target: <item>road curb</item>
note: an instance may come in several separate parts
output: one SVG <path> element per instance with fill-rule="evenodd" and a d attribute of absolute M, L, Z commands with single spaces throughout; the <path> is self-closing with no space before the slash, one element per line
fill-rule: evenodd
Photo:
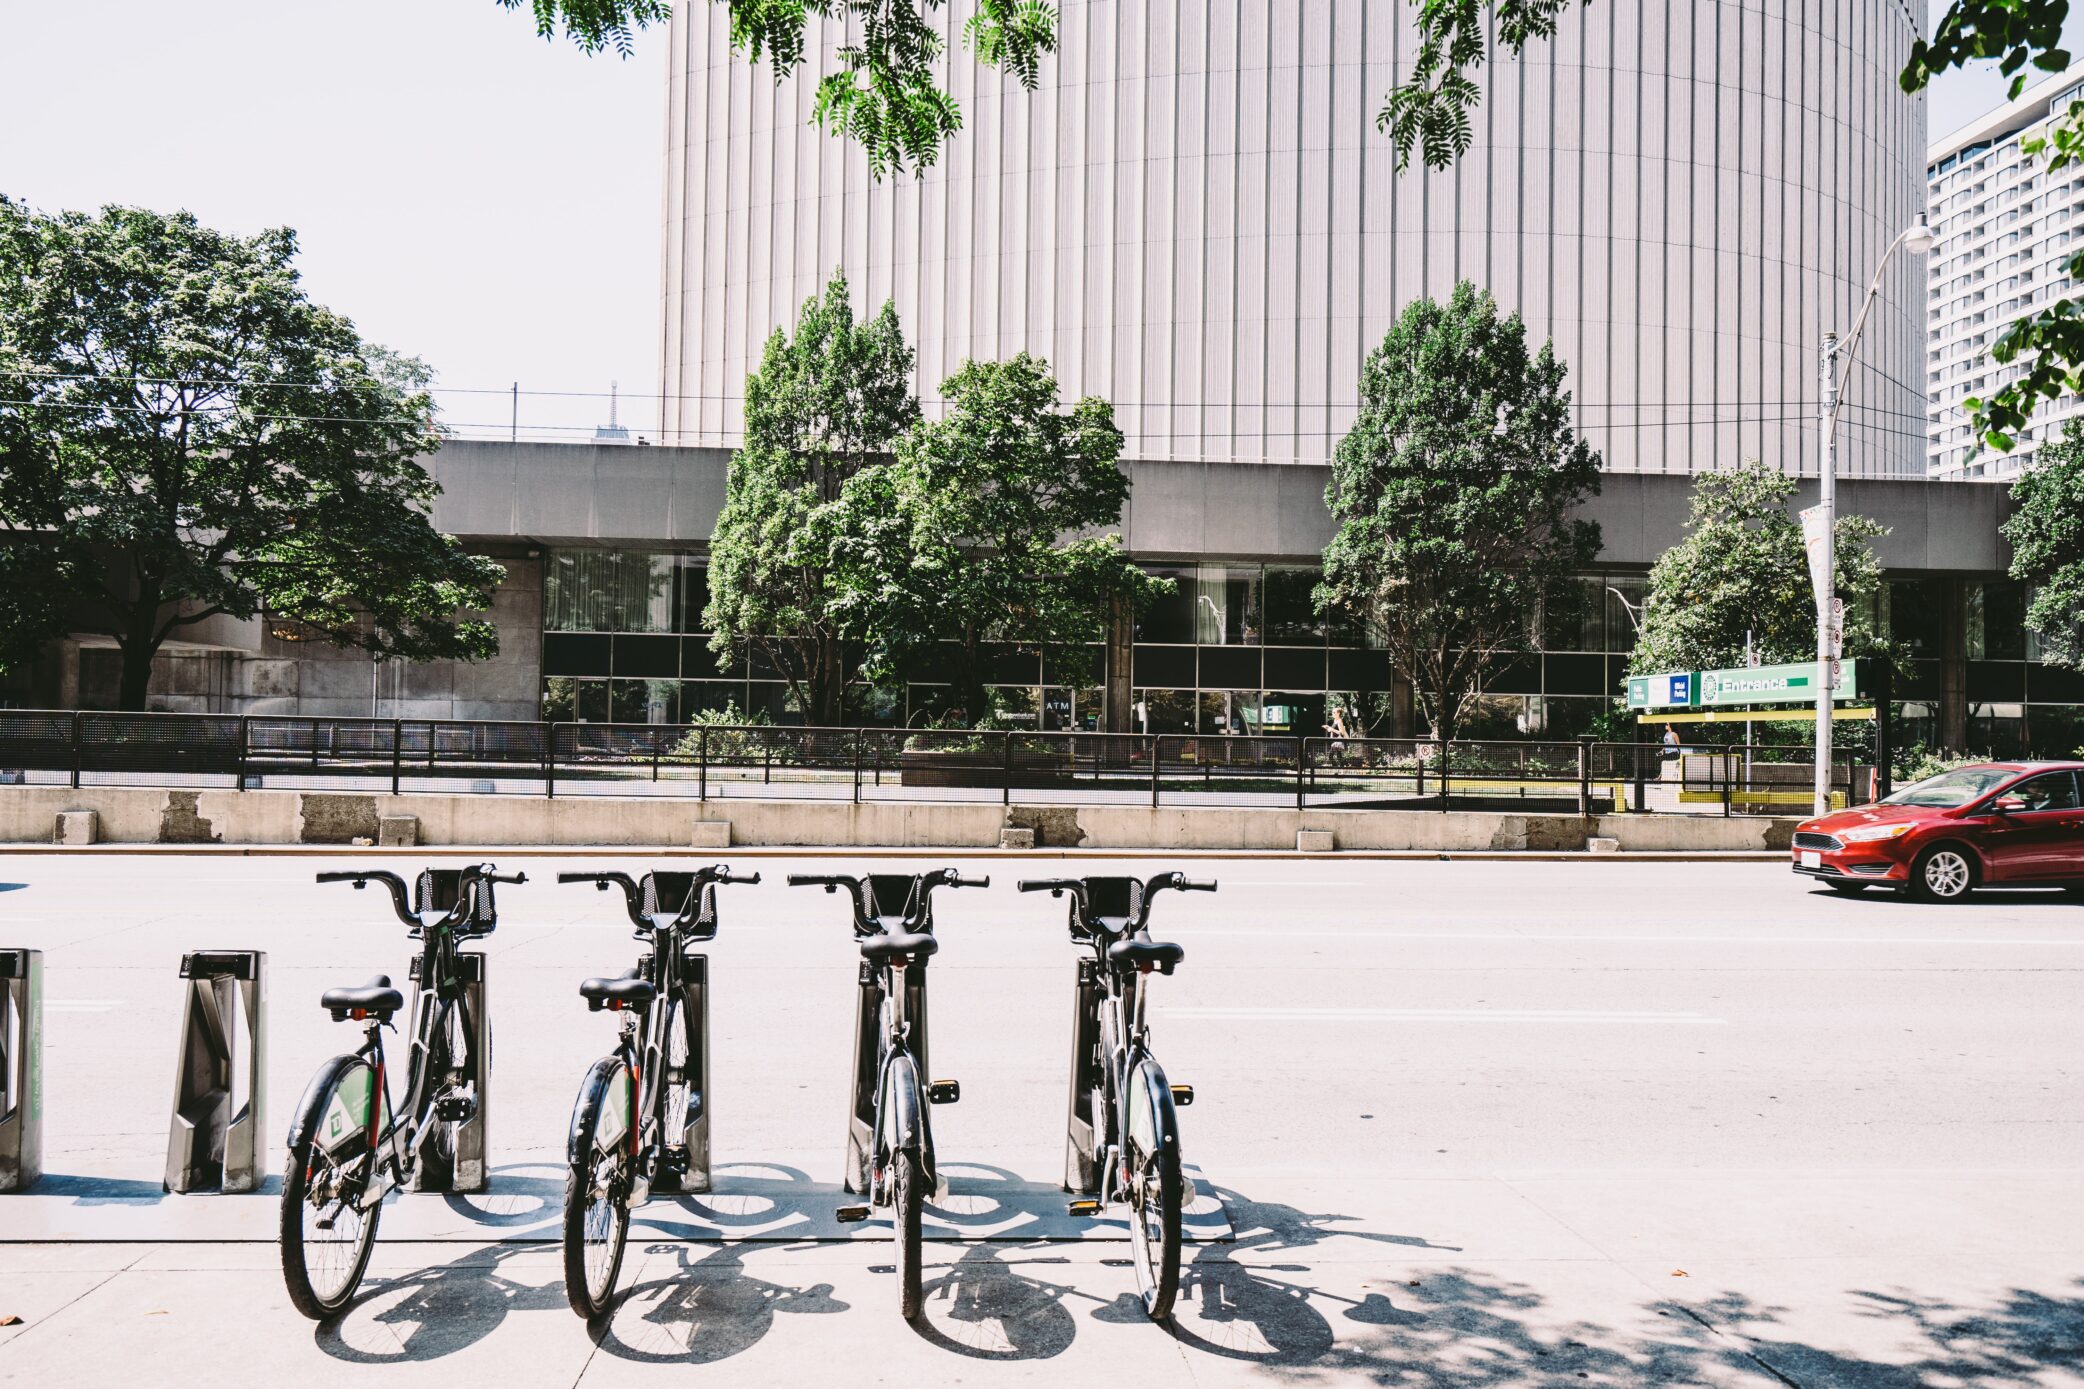
<path fill-rule="evenodd" d="M 99 844 L 95 845 L 15 844 L 0 846 L 0 855 L 146 855 L 220 857 L 333 857 L 429 859 L 523 857 L 598 857 L 671 859 L 756 858 L 1118 859 L 1133 858 L 1354 862 L 1367 860 L 1616 863 L 1788 863 L 1786 851 L 1734 850 L 1629 851 L 1611 852 L 1508 850 L 1350 850 L 1325 853 L 1288 850 L 1040 847 L 1032 850 L 1002 850 L 992 847 L 759 845 L 704 850 L 650 845 L 537 845 L 384 847 L 341 845 L 207 845 Z"/>

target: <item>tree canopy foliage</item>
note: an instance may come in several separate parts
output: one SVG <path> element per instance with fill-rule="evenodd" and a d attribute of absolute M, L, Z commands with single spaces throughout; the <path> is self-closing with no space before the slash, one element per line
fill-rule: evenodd
<path fill-rule="evenodd" d="M 1109 606 L 1122 598 L 1141 607 L 1157 584 L 1127 560 L 1116 535 L 1095 533 L 1118 524 L 1129 486 L 1118 460 L 1124 441 L 1106 401 L 1088 397 L 1060 410 L 1058 383 L 1046 362 L 1022 352 L 1005 361 L 966 362 L 941 388 L 948 407 L 942 417 L 917 423 L 898 443 L 894 461 L 865 471 L 847 485 L 834 535 L 843 560 L 843 621 L 869 653 L 868 674 L 884 682 L 927 681 L 949 685 L 952 709 L 973 723 L 987 718 L 991 643 L 1004 642 L 1050 650 L 1055 679 L 1078 685 L 1091 676 L 1087 644 L 1103 640 Z"/>
<path fill-rule="evenodd" d="M 845 691 L 854 669 L 842 642 L 837 548 L 849 539 L 840 501 L 850 479 L 888 454 L 920 413 L 910 385 L 913 357 L 891 304 L 865 323 L 855 321 L 845 275 L 835 273 L 823 294 L 804 303 L 792 334 L 777 329 L 746 385 L 744 441 L 730 462 L 725 502 L 712 537 L 706 622 L 716 653 L 736 658 L 755 654 L 784 680 L 808 721 L 829 727 L 843 721 Z"/>
<path fill-rule="evenodd" d="M 1762 665 L 1814 660 L 1817 647 L 1817 609 L 1801 524 L 1787 507 L 1796 490 L 1795 479 L 1754 461 L 1741 467 L 1696 475 L 1685 538 L 1664 553 L 1652 569 L 1629 670 L 1636 674 L 1733 668 L 1745 664 L 1747 641 Z M 1849 657 L 1886 655 L 1889 647 L 1876 612 L 1884 578 L 1871 544 L 1888 532 L 1868 517 L 1842 514 L 1835 523 L 1836 592 L 1846 605 L 1844 648 Z"/>
<path fill-rule="evenodd" d="M 417 460 L 437 443 L 426 368 L 363 340 L 350 322 L 306 297 L 293 264 L 297 238 L 285 228 L 243 238 L 204 228 L 193 216 L 122 207 L 44 215 L 0 197 L 0 574 L 0 659 L 20 660 L 57 629 L 108 635 L 122 652 L 121 706 L 144 708 L 153 657 L 171 636 L 218 616 L 267 619 L 273 631 L 410 659 L 487 658 L 498 649 L 492 624 L 462 614 L 486 606 L 503 569 L 433 529 L 427 513 L 439 489 Z"/>
<path fill-rule="evenodd" d="M 2040 640 L 2043 660 L 2075 668 L 2084 665 L 2084 425 L 2073 419 L 2065 424 L 2061 437 L 2040 447 L 2035 467 L 2021 474 L 2011 487 L 2016 511 L 2004 524 L 2004 533 L 2013 550 L 2011 576 L 2031 586 L 2032 595 L 2025 622 Z"/>
<path fill-rule="evenodd" d="M 1570 515 L 1581 499 L 1599 490 L 1599 458 L 1571 429 L 1565 367 L 1547 343 L 1533 352 L 1518 314 L 1502 318 L 1492 297 L 1463 281 L 1445 304 L 1424 298 L 1408 306 L 1363 367 L 1358 418 L 1335 452 L 1326 501 L 1339 528 L 1328 548 L 1317 603 L 1363 622 L 1376 633 L 1397 669 L 1410 673 L 1419 703 L 1438 737 L 1452 737 L 1488 671 L 1511 653 L 1529 649 L 1542 595 L 1597 557 L 1599 527 Z"/>

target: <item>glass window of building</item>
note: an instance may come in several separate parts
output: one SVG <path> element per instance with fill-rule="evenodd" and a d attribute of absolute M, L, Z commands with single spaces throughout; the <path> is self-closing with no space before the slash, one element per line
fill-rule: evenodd
<path fill-rule="evenodd" d="M 1189 734 L 1196 731 L 1196 699 L 1193 691 L 1170 689 L 1146 689 L 1136 691 L 1136 731 L 1151 734 Z"/>
<path fill-rule="evenodd" d="M 1265 640 L 1267 645 L 1321 645 L 1326 638 L 1327 624 L 1316 608 L 1312 594 L 1323 576 L 1317 568 L 1269 566 L 1264 570 L 1263 593 L 1265 620 Z"/>
<path fill-rule="evenodd" d="M 550 631 L 665 632 L 674 630 L 676 557 L 670 554 L 639 551 L 569 549 L 553 551 L 545 568 L 545 628 Z"/>
<path fill-rule="evenodd" d="M 1169 579 L 1174 582 L 1174 592 L 1156 597 L 1138 617 L 1136 639 L 1141 642 L 1190 644 L 1196 640 L 1197 573 L 1193 568 L 1153 567 L 1147 570 L 1153 577 Z"/>
<path fill-rule="evenodd" d="M 1262 573 L 1258 566 L 1203 565 L 1197 568 L 1195 608 L 1196 640 L 1205 645 L 1258 644 L 1263 623 L 1262 598 Z"/>

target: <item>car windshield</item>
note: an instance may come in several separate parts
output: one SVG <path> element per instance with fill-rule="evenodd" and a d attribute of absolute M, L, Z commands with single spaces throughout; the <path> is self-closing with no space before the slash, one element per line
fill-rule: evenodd
<path fill-rule="evenodd" d="M 1976 799 L 2013 776 L 2016 771 L 1995 767 L 1968 767 L 1947 771 L 1894 792 L 1879 803 L 1887 805 L 1945 808 L 1958 807 Z"/>

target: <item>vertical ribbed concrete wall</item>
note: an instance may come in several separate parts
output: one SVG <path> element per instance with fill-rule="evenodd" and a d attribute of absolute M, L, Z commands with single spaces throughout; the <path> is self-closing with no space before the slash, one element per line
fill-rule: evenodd
<path fill-rule="evenodd" d="M 1580 426 L 1614 469 L 1688 472 L 1756 456 L 1789 470 L 1814 471 L 1816 348 L 1824 330 L 1848 328 L 1879 256 L 1924 203 L 1924 105 L 1895 86 L 1916 28 L 1905 0 L 1594 0 L 1524 60 L 1486 68 L 1474 148 L 1450 173 L 1398 172 L 1373 118 L 1413 52 L 1409 5 L 1381 0 L 1061 0 L 1062 46 L 1032 95 L 977 67 L 960 44 L 961 3 L 942 17 L 952 39 L 946 71 L 967 123 L 935 169 L 875 184 L 858 152 L 806 124 L 831 43 L 783 85 L 731 54 L 723 5 L 692 0 L 676 15 L 669 74 L 661 397 L 667 442 L 732 442 L 745 378 L 766 337 L 842 266 L 863 309 L 892 298 L 919 353 L 919 386 L 928 403 L 961 360 L 1029 349 L 1052 360 L 1067 390 L 1114 400 L 1134 457 L 1322 461 L 1350 422 L 1359 365 L 1404 304 L 1471 278 L 1554 342 L 1570 367 Z M 1867 330 L 1841 436 L 1840 470 L 1856 476 L 1923 473 L 1922 257 L 1898 260 Z"/>

